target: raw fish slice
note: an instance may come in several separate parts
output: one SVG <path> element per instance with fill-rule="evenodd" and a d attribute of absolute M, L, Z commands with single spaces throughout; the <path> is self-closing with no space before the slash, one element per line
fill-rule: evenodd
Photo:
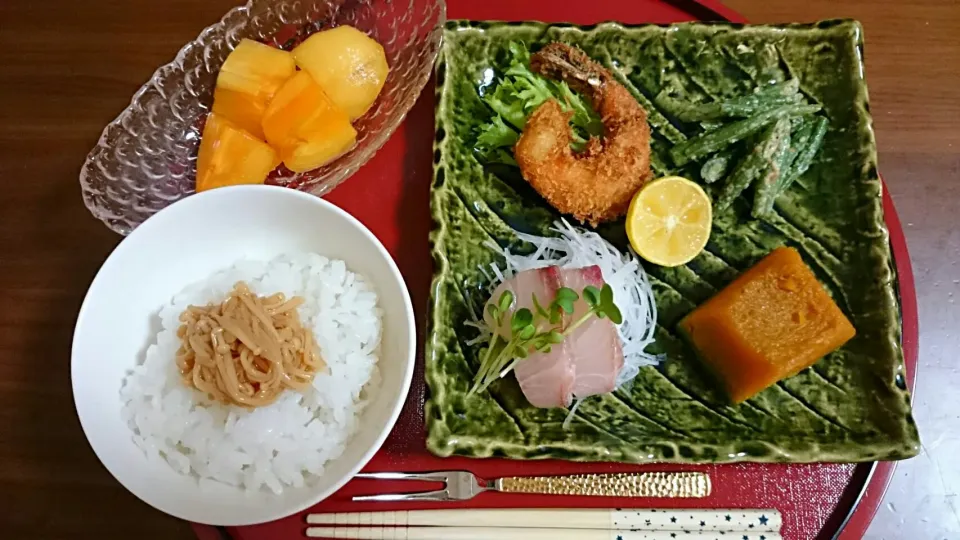
<path fill-rule="evenodd" d="M 514 373 L 527 400 L 534 406 L 544 408 L 569 406 L 575 397 L 582 398 L 612 391 L 624 362 L 621 343 L 615 325 L 607 319 L 592 318 L 579 327 L 560 344 L 556 345 L 547 353 L 531 352 L 529 357 L 516 365 Z M 496 288 L 490 299 L 495 302 L 506 289 L 514 293 L 514 301 L 509 313 L 522 308 L 533 309 L 532 297 L 534 293 L 541 305 L 546 306 L 555 298 L 556 292 L 561 286 L 568 287 L 580 294 L 588 284 L 601 289 L 604 283 L 599 266 L 591 266 L 578 269 L 563 269 L 553 266 L 520 272 Z M 563 325 L 567 326 L 580 319 L 590 308 L 582 298 L 575 303 L 573 316 L 564 316 Z M 505 320 L 497 332 L 507 340 L 511 336 L 509 321 Z M 485 312 L 486 323 L 493 328 L 495 322 Z"/>
<path fill-rule="evenodd" d="M 515 374 L 525 396 L 532 405 L 543 408 L 568 406 L 572 401 L 572 389 L 574 382 L 574 371 L 569 353 L 564 351 L 566 345 L 552 347 L 550 353 L 532 352 L 528 358 L 518 363 L 515 369 Z M 491 301 L 497 301 L 505 290 L 510 290 L 514 295 L 514 302 L 509 313 L 522 308 L 534 310 L 532 298 L 534 293 L 541 305 L 547 305 L 553 300 L 560 285 L 560 272 L 556 266 L 520 272 L 497 287 L 491 296 Z M 508 319 L 496 331 L 508 340 L 511 334 Z M 494 327 L 495 323 L 486 312 L 485 320 L 490 327 Z"/>
<path fill-rule="evenodd" d="M 624 364 L 624 359 L 620 339 L 615 326 L 609 319 L 592 317 L 572 333 L 564 342 L 566 352 L 570 355 L 575 371 L 575 381 L 571 391 L 576 398 L 583 398 L 613 391 L 616 386 L 616 380 Z M 583 290 L 588 284 L 601 289 L 604 282 L 599 266 L 590 266 L 579 269 L 564 270 L 560 272 L 562 285 L 571 289 L 582 295 Z M 575 303 L 574 312 L 567 324 L 571 324 L 581 318 L 590 308 L 582 298 Z"/>
<path fill-rule="evenodd" d="M 518 363 L 514 371 L 524 395 L 532 406 L 543 408 L 566 407 L 572 403 L 575 380 L 575 371 L 567 345 L 564 343 L 553 347 L 549 353 L 534 352 L 526 359 Z"/>
<path fill-rule="evenodd" d="M 523 308 L 534 310 L 532 298 L 534 293 L 543 306 L 552 301 L 560 284 L 559 272 L 556 266 L 520 272 L 500 284 L 491 295 L 489 302 L 497 302 L 504 291 L 509 290 L 514 296 L 514 301 L 504 318 L 503 323 L 499 328 L 488 312 L 484 308 L 484 319 L 487 326 L 495 331 L 503 338 L 509 340 L 511 335 L 510 326 L 510 315 L 517 310 Z"/>

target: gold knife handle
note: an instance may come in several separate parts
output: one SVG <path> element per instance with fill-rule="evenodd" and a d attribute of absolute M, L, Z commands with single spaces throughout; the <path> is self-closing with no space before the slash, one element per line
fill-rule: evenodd
<path fill-rule="evenodd" d="M 709 474 L 698 472 L 649 472 L 645 473 L 597 474 L 533 477 L 508 477 L 499 479 L 496 484 L 500 491 L 514 493 L 587 496 L 685 498 L 700 498 L 709 496 L 711 489 Z"/>

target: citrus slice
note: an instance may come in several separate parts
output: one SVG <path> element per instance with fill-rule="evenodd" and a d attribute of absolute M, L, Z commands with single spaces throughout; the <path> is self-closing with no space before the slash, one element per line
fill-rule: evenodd
<path fill-rule="evenodd" d="M 642 258 L 654 264 L 669 267 L 685 264 L 697 256 L 705 247 L 710 235 L 712 220 L 711 200 L 698 184 L 685 178 L 673 176 L 658 179 L 646 185 L 633 197 L 627 213 L 626 230 L 631 245 Z"/>

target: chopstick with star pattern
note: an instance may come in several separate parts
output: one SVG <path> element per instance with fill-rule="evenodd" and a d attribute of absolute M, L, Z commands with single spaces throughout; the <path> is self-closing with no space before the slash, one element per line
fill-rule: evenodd
<path fill-rule="evenodd" d="M 499 540 L 648 540 L 779 540 L 782 517 L 777 510 L 738 509 L 717 510 L 689 509 L 450 509 L 317 514 L 307 515 L 307 524 L 324 526 L 307 528 L 307 536 L 334 539 L 344 538 L 378 540 L 474 540 L 495 538 Z"/>

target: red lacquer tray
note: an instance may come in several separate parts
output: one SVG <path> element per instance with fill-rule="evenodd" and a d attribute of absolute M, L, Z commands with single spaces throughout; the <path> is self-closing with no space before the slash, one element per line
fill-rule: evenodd
<path fill-rule="evenodd" d="M 484 494 L 467 503 L 432 505 L 425 503 L 351 503 L 353 494 L 422 489 L 427 485 L 354 481 L 311 510 L 320 512 L 468 507 L 633 507 L 778 508 L 784 516 L 783 538 L 787 540 L 832 539 L 851 540 L 862 537 L 878 506 L 894 467 L 892 463 L 840 464 L 742 464 L 697 466 L 590 464 L 555 461 L 515 461 L 496 459 L 437 458 L 426 452 L 423 407 L 425 390 L 422 350 L 407 404 L 392 434 L 368 466 L 366 471 L 400 471 L 466 469 L 486 478 L 503 476 L 663 470 L 702 470 L 710 473 L 715 492 L 706 499 L 680 500 L 527 496 Z M 393 255 L 408 284 L 423 335 L 432 267 L 427 237 L 431 226 L 429 205 L 434 129 L 434 93 L 431 81 L 403 125 L 379 153 L 352 178 L 327 197 L 352 214 L 372 230 Z M 745 22 L 741 16 L 713 0 L 685 1 L 642 0 L 562 3 L 543 0 L 448 0 L 448 18 L 562 21 L 585 25 L 612 19 L 627 23 L 666 23 L 694 20 L 722 20 Z M 909 387 L 913 387 L 918 349 L 918 320 L 913 278 L 903 232 L 890 198 L 885 190 L 883 203 L 898 271 L 903 321 L 903 342 Z M 195 530 L 202 539 L 266 540 L 304 537 L 305 522 L 302 514 L 255 526 L 221 529 L 196 525 Z"/>

